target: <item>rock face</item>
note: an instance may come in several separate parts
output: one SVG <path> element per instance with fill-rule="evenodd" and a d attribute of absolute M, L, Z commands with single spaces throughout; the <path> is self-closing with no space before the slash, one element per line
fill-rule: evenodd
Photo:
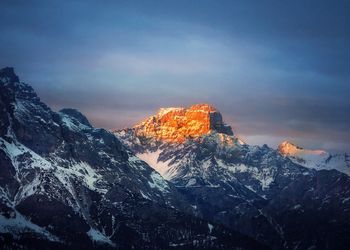
<path fill-rule="evenodd" d="M 229 135 L 233 135 L 231 127 L 223 123 L 222 116 L 214 107 L 207 104 L 199 104 L 189 107 L 188 109 L 184 108 L 162 108 L 156 115 L 149 118 L 140 124 L 135 126 L 135 133 L 139 136 L 157 138 L 155 139 L 171 142 L 181 143 L 190 138 L 197 138 L 203 135 L 207 134 L 211 131 L 215 131 Z"/>
<path fill-rule="evenodd" d="M 170 141 L 152 133 L 139 135 L 139 124 L 137 127 L 114 132 L 117 136 L 129 149 L 155 169 L 166 179 L 173 183 L 182 194 L 190 201 L 198 216 L 214 221 L 253 237 L 258 241 L 274 249 L 347 249 L 350 243 L 350 177 L 336 170 L 317 170 L 313 168 L 307 168 L 265 145 L 261 147 L 247 145 L 230 133 L 223 133 L 218 130 L 208 130 L 197 137 L 186 137 L 179 141 Z M 283 152 L 291 154 L 302 149 L 286 142 L 283 146 Z M 174 111 L 174 117 L 167 117 L 167 121 L 177 119 Z M 177 134 L 175 128 L 172 134 Z M 192 123 L 187 120 L 188 125 Z"/>
<path fill-rule="evenodd" d="M 319 170 L 323 169 L 328 170 L 334 169 L 344 173 L 350 176 L 350 158 L 347 153 L 341 154 L 332 154 L 327 152 L 323 150 L 315 150 L 305 149 L 285 140 L 279 145 L 278 150 L 282 155 L 288 158 L 294 162 L 308 168 Z"/>
<path fill-rule="evenodd" d="M 0 245 L 5 249 L 162 249 L 176 248 L 187 249 L 259 249 L 264 247 L 252 239 L 239 233 L 203 219 L 197 218 L 186 197 L 180 193 L 175 186 L 166 181 L 155 171 L 131 152 L 110 132 L 92 127 L 86 117 L 76 110 L 65 109 L 57 113 L 42 103 L 30 86 L 20 81 L 11 68 L 0 69 Z"/>

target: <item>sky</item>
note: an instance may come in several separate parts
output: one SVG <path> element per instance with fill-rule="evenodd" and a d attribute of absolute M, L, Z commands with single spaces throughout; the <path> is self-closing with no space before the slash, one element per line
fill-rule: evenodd
<path fill-rule="evenodd" d="M 275 148 L 282 140 L 288 140 L 307 148 L 319 148 L 337 152 L 350 151 L 350 1 L 268 1 L 180 0 L 166 1 L 12 1 L 2 0 L 0 4 L 0 67 L 13 66 L 21 80 L 32 85 L 42 100 L 56 111 L 65 107 L 77 108 L 96 126 L 111 129 L 130 127 L 149 116 L 156 113 L 160 107 L 187 106 L 197 103 L 210 103 L 220 110 L 225 121 L 233 127 L 235 133 L 249 144 L 266 144 Z"/>

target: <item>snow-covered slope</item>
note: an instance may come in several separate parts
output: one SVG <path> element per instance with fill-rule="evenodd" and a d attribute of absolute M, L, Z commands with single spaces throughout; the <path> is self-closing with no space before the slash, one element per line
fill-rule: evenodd
<path fill-rule="evenodd" d="M 227 248 L 241 247 L 246 249 L 263 247 L 251 239 L 214 223 L 214 229 L 208 229 L 208 221 L 194 217 L 193 209 L 182 194 L 170 183 L 165 180 L 155 171 L 123 146 L 113 134 L 103 129 L 94 128 L 80 112 L 72 109 L 65 109 L 56 113 L 42 103 L 30 86 L 19 81 L 12 68 L 0 69 L 0 243 L 4 249 L 30 248 L 37 249 L 85 249 L 105 248 L 130 249 L 166 249 L 173 245 L 202 248 L 219 248 L 223 246 Z"/>
<path fill-rule="evenodd" d="M 343 154 L 332 154 L 322 150 L 311 150 L 302 148 L 288 141 L 284 141 L 279 145 L 278 149 L 281 154 L 290 159 L 294 162 L 308 168 L 312 168 L 318 170 L 323 170 L 321 169 L 329 170 L 334 169 L 344 173 L 350 176 L 350 159 L 349 155 L 345 153 Z"/>
<path fill-rule="evenodd" d="M 177 119 L 177 114 L 173 113 L 174 117 L 169 117 L 172 113 L 161 109 L 160 113 L 131 128 L 114 132 L 119 139 L 133 152 L 176 186 L 191 202 L 192 207 L 196 210 L 198 215 L 220 223 L 249 235 L 275 249 L 302 249 L 315 248 L 319 249 L 330 248 L 343 248 L 350 242 L 350 238 L 344 232 L 350 232 L 350 177 L 334 170 L 327 170 L 318 171 L 300 165 L 285 157 L 279 151 L 265 146 L 251 146 L 244 143 L 232 133 L 231 129 L 224 131 L 209 125 L 213 129 L 194 136 L 186 136 L 182 129 L 178 130 L 183 125 L 172 122 Z M 160 131 L 168 131 L 169 121 L 171 121 L 171 136 L 177 139 L 177 133 L 186 140 L 170 140 L 146 131 L 153 131 L 153 127 Z M 210 108 L 208 112 L 215 110 L 219 113 L 216 108 Z M 327 229 L 332 223 L 332 230 Z M 224 124 L 222 120 L 220 113 L 220 123 Z M 187 125 L 192 123 L 187 119 Z M 163 118 L 164 112 L 168 117 Z M 299 224 L 305 225 L 300 228 Z"/>

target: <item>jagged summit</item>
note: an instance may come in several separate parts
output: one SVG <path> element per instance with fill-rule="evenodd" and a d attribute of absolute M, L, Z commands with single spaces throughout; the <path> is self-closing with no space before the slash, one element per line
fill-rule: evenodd
<path fill-rule="evenodd" d="M 20 81 L 19 77 L 15 74 L 14 68 L 10 67 L 6 67 L 1 69 L 0 70 L 0 90 L 5 97 L 5 94 L 8 98 L 11 96 L 24 100 L 26 100 L 39 101 L 40 100 L 34 90 L 31 86 L 25 83 Z"/>
<path fill-rule="evenodd" d="M 303 150 L 304 149 L 291 142 L 286 140 L 279 144 L 278 149 L 278 150 L 281 154 L 286 155 L 290 154 L 291 152 L 295 152 L 299 150 Z"/>
<path fill-rule="evenodd" d="M 0 81 L 1 82 L 19 82 L 19 79 L 17 75 L 15 74 L 14 69 L 13 67 L 7 67 L 0 69 L 0 79 L 3 81 Z"/>
<path fill-rule="evenodd" d="M 61 109 L 59 112 L 70 116 L 75 118 L 76 119 L 81 123 L 84 125 L 89 126 L 87 127 L 92 127 L 92 126 L 87 118 L 79 111 L 75 109 L 71 108 L 63 108 L 65 109 Z"/>
<path fill-rule="evenodd" d="M 135 131 L 138 136 L 150 137 L 159 140 L 171 142 L 183 142 L 189 138 L 196 138 L 209 133 L 212 131 L 228 135 L 233 135 L 232 128 L 223 122 L 221 113 L 214 107 L 208 104 L 197 104 L 187 108 L 179 107 L 161 108 L 157 114 L 134 126 Z"/>
<path fill-rule="evenodd" d="M 302 154 L 321 155 L 327 154 L 326 153 L 326 152 L 322 150 L 315 150 L 305 149 L 289 141 L 284 141 L 278 146 L 278 150 L 282 155 L 291 156 L 296 156 Z"/>

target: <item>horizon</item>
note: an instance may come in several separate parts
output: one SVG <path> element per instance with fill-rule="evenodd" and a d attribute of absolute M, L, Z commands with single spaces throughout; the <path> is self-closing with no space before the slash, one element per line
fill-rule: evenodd
<path fill-rule="evenodd" d="M 2 11 L 0 22 L 2 33 L 0 40 L 0 67 L 13 66 L 20 80 L 33 86 L 39 97 L 55 111 L 65 107 L 79 109 L 95 126 L 109 129 L 130 127 L 156 113 L 160 108 L 176 106 L 185 107 L 198 103 L 210 103 L 220 111 L 224 121 L 232 127 L 235 134 L 249 144 L 258 145 L 266 144 L 273 148 L 286 139 L 306 149 L 322 149 L 332 152 L 350 152 L 350 98 L 349 72 L 350 60 L 349 2 L 311 1 L 307 3 L 277 3 L 271 0 L 263 4 L 244 1 L 231 2 L 193 1 L 180 1 L 163 3 L 159 1 L 107 2 L 102 5 L 95 2 L 77 1 L 73 3 L 55 3 L 35 2 L 37 4 L 4 2 L 0 3 Z"/>

